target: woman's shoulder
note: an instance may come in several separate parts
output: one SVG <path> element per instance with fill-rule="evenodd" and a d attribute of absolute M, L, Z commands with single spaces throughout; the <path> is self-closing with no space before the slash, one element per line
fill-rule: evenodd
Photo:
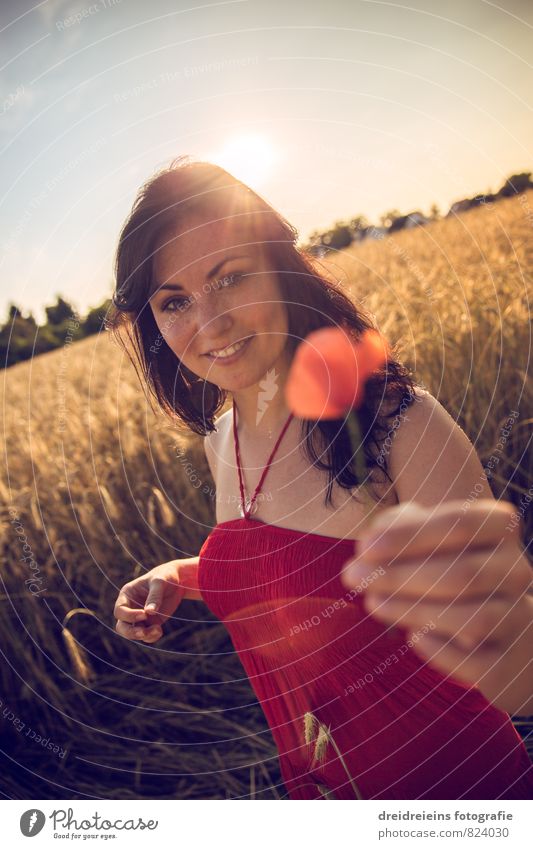
<path fill-rule="evenodd" d="M 426 388 L 417 383 L 413 383 L 413 385 L 408 387 L 401 396 L 396 389 L 391 393 L 385 392 L 383 396 L 379 401 L 379 412 L 380 416 L 388 417 L 395 413 L 400 418 L 402 413 L 406 413 L 409 408 L 419 404 L 426 405 L 436 401 L 436 400 Z"/>
<path fill-rule="evenodd" d="M 226 433 L 231 422 L 232 408 L 230 408 L 223 413 L 215 419 L 214 418 L 215 429 L 209 433 L 204 437 L 204 441 L 207 442 L 213 443 L 223 438 Z"/>
<path fill-rule="evenodd" d="M 206 456 L 214 480 L 215 478 L 217 458 L 219 457 L 232 420 L 231 418 L 232 408 L 230 408 L 214 420 L 216 429 L 207 434 L 204 438 L 204 449 Z"/>
<path fill-rule="evenodd" d="M 489 486 L 483 482 L 483 470 L 475 449 L 467 435 L 440 401 L 424 388 L 417 387 L 412 402 L 400 411 L 389 440 L 388 465 L 399 501 L 415 500 L 428 505 L 438 504 L 445 500 L 467 498 L 474 486 L 480 497 L 489 498 L 493 497 Z"/>

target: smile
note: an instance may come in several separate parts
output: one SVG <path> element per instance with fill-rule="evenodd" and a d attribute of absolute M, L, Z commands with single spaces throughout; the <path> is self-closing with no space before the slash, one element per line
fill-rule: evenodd
<path fill-rule="evenodd" d="M 219 362 L 229 363 L 235 361 L 247 347 L 253 336 L 250 336 L 222 349 L 216 349 L 204 355 L 210 359 Z"/>

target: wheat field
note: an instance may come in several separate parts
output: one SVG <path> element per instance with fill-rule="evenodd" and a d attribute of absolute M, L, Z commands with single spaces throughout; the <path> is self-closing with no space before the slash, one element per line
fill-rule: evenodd
<path fill-rule="evenodd" d="M 199 437 L 187 433 L 151 409 L 132 368 L 107 332 L 4 370 L 4 452 L 0 482 L 2 562 L 2 674 L 0 683 L 4 792 L 12 798 L 285 798 L 272 737 L 223 626 L 196 602 L 184 602 L 162 640 L 151 646 L 130 643 L 114 633 L 113 605 L 119 586 L 144 570 L 172 558 L 196 555 L 215 520 L 215 493 Z M 473 441 L 483 464 L 498 456 L 489 478 L 495 495 L 515 502 L 525 544 L 532 553 L 532 460 L 531 307 L 533 292 L 533 191 L 518 197 L 376 241 L 366 241 L 321 261 L 377 321 L 416 376 L 441 401 Z"/>

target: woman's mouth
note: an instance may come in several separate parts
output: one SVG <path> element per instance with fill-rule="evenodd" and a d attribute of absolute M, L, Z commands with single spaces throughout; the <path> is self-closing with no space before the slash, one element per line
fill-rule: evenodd
<path fill-rule="evenodd" d="M 206 357 L 213 361 L 218 365 L 222 365 L 231 364 L 237 360 L 248 347 L 253 336 L 249 336 L 223 349 L 217 349 L 205 354 Z"/>

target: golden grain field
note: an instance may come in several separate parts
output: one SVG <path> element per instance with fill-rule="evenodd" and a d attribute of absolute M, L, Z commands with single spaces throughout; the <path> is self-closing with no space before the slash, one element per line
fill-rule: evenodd
<path fill-rule="evenodd" d="M 162 640 L 152 646 L 129 643 L 114 633 L 113 605 L 119 586 L 143 570 L 172 558 L 196 555 L 215 520 L 215 493 L 199 437 L 185 433 L 151 410 L 132 368 L 105 332 L 4 371 L 4 450 L 0 482 L 2 561 L 2 673 L 0 683 L 0 715 L 6 792 L 13 798 L 284 798 L 272 737 L 223 627 L 196 602 L 184 602 Z M 533 487 L 531 349 L 531 305 L 533 297 L 533 197 L 533 192 L 381 240 L 363 242 L 323 261 L 370 313 L 390 340 L 401 344 L 401 357 L 462 426 L 476 446 L 483 464 L 498 455 L 491 484 L 496 495 L 512 500 L 522 518 L 523 537 L 531 553 Z M 519 411 L 503 443 L 500 435 L 512 411 Z"/>

